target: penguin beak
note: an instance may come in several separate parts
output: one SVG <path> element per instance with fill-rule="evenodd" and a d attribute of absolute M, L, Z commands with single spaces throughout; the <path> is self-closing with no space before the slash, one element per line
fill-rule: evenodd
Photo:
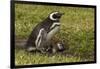
<path fill-rule="evenodd" d="M 64 15 L 66 13 L 61 13 L 61 15 Z"/>
<path fill-rule="evenodd" d="M 56 18 L 61 18 L 62 15 L 64 15 L 64 13 L 60 13 L 56 15 L 58 17 Z"/>

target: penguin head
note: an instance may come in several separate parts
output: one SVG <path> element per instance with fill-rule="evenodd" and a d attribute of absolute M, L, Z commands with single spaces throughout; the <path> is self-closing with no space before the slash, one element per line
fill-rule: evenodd
<path fill-rule="evenodd" d="M 49 16 L 50 19 L 54 21 L 59 20 L 60 20 L 61 16 L 65 14 L 64 13 L 58 12 L 52 12 Z"/>
<path fill-rule="evenodd" d="M 64 51 L 65 49 L 65 47 L 63 43 L 57 43 L 58 52 L 59 51 Z"/>

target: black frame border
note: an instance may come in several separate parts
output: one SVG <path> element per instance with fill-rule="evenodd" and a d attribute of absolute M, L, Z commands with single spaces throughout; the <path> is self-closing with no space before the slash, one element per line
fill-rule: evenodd
<path fill-rule="evenodd" d="M 10 48 L 11 46 L 10 53 L 10 68 L 24 68 L 39 67 L 43 67 L 54 66 L 69 65 L 87 64 L 96 63 L 97 61 L 96 57 L 97 59 L 96 54 L 96 43 L 97 45 L 96 40 L 96 34 L 97 36 L 96 31 L 97 31 L 96 28 L 96 17 L 97 13 L 96 15 L 97 11 L 96 13 L 97 8 L 96 10 L 96 5 L 86 5 L 74 4 L 70 4 L 58 3 L 54 3 L 50 2 L 52 3 L 48 2 L 50 3 L 46 2 L 38 2 L 34 1 L 36 2 L 32 1 L 15 1 L 11 0 L 10 3 L 10 8 L 11 6 L 10 11 L 10 15 L 11 13 L 10 18 L 10 39 L 11 37 L 10 42 Z M 94 61 L 81 62 L 77 62 L 63 63 L 59 63 L 47 64 L 43 64 L 29 65 L 20 65 L 16 66 L 15 63 L 15 33 L 14 35 L 15 29 L 15 23 L 14 25 L 15 21 L 15 3 L 26 4 L 30 4 L 43 5 L 47 5 L 62 6 L 77 7 L 92 8 L 94 8 L 95 12 L 94 10 L 94 17 L 95 15 L 94 20 L 94 24 L 95 22 L 94 27 L 94 36 L 95 42 L 94 40 L 95 45 L 94 43 L 95 48 L 94 46 L 94 53 L 95 51 L 94 56 Z"/>

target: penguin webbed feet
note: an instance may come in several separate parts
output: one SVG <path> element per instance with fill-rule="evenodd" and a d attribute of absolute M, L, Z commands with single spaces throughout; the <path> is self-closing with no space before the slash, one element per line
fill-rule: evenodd
<path fill-rule="evenodd" d="M 43 54 L 48 53 L 52 53 L 50 54 L 54 53 L 61 52 L 65 51 L 65 47 L 64 43 L 60 43 L 62 42 L 55 44 L 57 45 L 53 45 L 42 47 L 38 48 L 31 46 L 33 47 L 28 47 L 27 50 L 29 52 L 33 52 L 37 51 Z"/>
<path fill-rule="evenodd" d="M 26 51 L 31 52 L 32 52 L 36 51 L 36 47 L 30 46 L 31 47 L 27 47 L 26 50 Z"/>

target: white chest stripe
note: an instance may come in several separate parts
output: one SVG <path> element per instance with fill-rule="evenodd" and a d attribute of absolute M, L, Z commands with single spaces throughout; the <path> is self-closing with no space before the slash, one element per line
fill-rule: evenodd
<path fill-rule="evenodd" d="M 44 29 L 43 27 L 41 30 L 40 28 L 40 30 L 35 42 L 37 48 L 40 44 L 41 40 L 41 38 L 39 41 L 39 39 L 41 36 L 41 34 Z"/>
<path fill-rule="evenodd" d="M 50 29 L 54 27 L 56 25 L 60 25 L 60 23 L 53 23 L 51 27 L 50 28 Z"/>

